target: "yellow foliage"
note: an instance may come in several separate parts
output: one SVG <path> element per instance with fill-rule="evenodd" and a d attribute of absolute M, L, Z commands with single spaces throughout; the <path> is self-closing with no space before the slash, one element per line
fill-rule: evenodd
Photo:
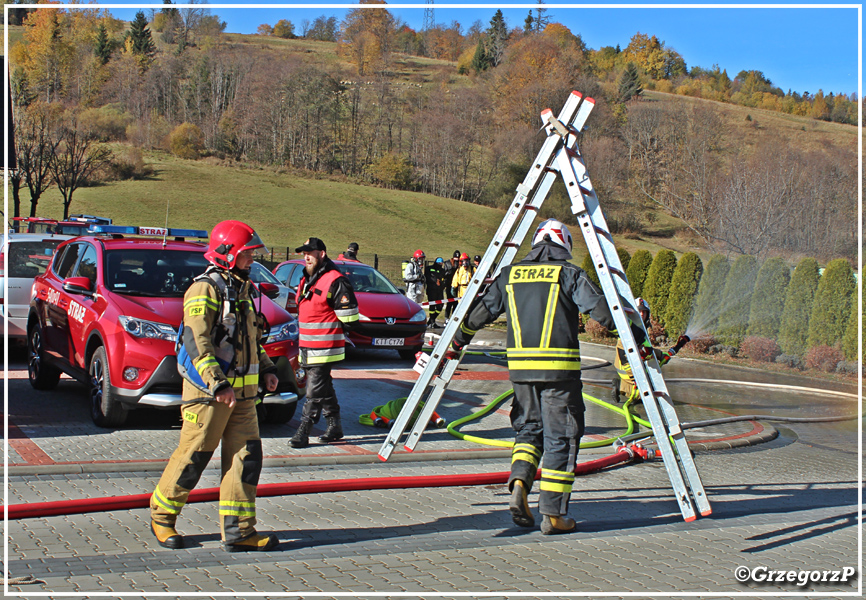
<path fill-rule="evenodd" d="M 171 132 L 169 141 L 171 152 L 180 158 L 191 159 L 195 159 L 199 158 L 204 147 L 203 133 L 199 127 L 190 123 L 181 123 Z"/>

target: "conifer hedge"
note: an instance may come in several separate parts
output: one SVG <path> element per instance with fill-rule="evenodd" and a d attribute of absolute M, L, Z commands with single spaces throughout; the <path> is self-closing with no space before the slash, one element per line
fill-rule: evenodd
<path fill-rule="evenodd" d="M 584 258 L 582 262 L 581 267 L 587 274 L 590 280 L 598 286 L 601 287 L 595 268 L 595 265 L 590 254 L 588 252 Z"/>
<path fill-rule="evenodd" d="M 741 255 L 732 264 L 726 280 L 722 298 L 721 311 L 718 322 L 718 337 L 727 345 L 738 347 L 745 337 L 747 328 L 752 296 L 758 274 L 758 265 L 755 256 Z"/>
<path fill-rule="evenodd" d="M 842 343 L 842 349 L 848 361 L 854 362 L 860 359 L 858 349 L 858 333 L 860 329 L 859 324 L 858 308 L 855 295 L 851 303 L 852 309 L 851 314 L 849 317 Z M 864 301 L 866 301 L 866 294 L 863 295 Z"/>
<path fill-rule="evenodd" d="M 815 295 L 820 278 L 819 265 L 816 259 L 808 257 L 801 260 L 795 269 L 788 287 L 778 335 L 779 344 L 784 354 L 803 357 L 808 349 L 807 342 L 809 327 L 809 323 L 813 307 Z"/>
<path fill-rule="evenodd" d="M 783 259 L 778 256 L 765 261 L 758 272 L 749 315 L 747 335 L 774 339 L 778 337 L 787 290 L 790 280 L 790 269 Z"/>
<path fill-rule="evenodd" d="M 629 252 L 625 248 L 619 247 L 617 249 L 617 253 L 624 272 L 626 271 L 630 262 L 631 257 Z"/>
<path fill-rule="evenodd" d="M 668 337 L 676 338 L 685 333 L 687 329 L 693 313 L 695 299 L 704 268 L 701 259 L 693 251 L 683 255 L 677 265 L 672 278 L 664 323 Z"/>
<path fill-rule="evenodd" d="M 856 283 L 850 263 L 845 259 L 835 259 L 828 263 L 819 281 L 809 325 L 807 343 L 808 348 L 820 345 L 833 346 L 840 343 L 844 335 L 847 322 L 851 313 L 851 305 L 856 287 Z"/>
<path fill-rule="evenodd" d="M 626 270 L 626 275 L 635 298 L 642 296 L 644 284 L 653 259 L 652 254 L 647 250 L 641 249 L 636 251 L 632 257 Z"/>
<path fill-rule="evenodd" d="M 667 304 L 671 287 L 671 283 L 677 264 L 676 254 L 672 250 L 663 249 L 658 252 L 651 264 L 644 284 L 642 297 L 648 302 L 650 309 L 656 320 L 664 326 L 665 322 Z"/>
<path fill-rule="evenodd" d="M 705 334 L 714 334 L 718 326 L 718 318 L 721 311 L 723 294 L 730 267 L 730 263 L 724 255 L 716 254 L 711 257 L 701 278 L 695 305 L 694 315 L 690 323 L 692 331 L 698 335 Z"/>

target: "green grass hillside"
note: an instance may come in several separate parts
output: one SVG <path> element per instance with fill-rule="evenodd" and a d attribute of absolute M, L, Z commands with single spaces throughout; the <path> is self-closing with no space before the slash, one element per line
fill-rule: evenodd
<path fill-rule="evenodd" d="M 504 215 L 503 211 L 425 194 L 391 190 L 280 173 L 265 169 L 250 169 L 179 159 L 163 153 L 146 154 L 146 161 L 154 167 L 156 173 L 148 180 L 115 182 L 76 190 L 70 213 L 98 214 L 113 218 L 116 224 L 164 226 L 168 206 L 170 226 L 209 229 L 222 219 L 240 219 L 248 222 L 259 231 L 268 245 L 284 252 L 287 245 L 293 248 L 310 236 L 321 237 L 336 256 L 351 241 L 359 242 L 363 254 L 403 255 L 422 247 L 429 257 L 448 256 L 457 248 L 471 252 L 481 252 L 487 247 Z M 38 215 L 48 217 L 62 217 L 61 197 L 54 187 L 40 199 Z"/>

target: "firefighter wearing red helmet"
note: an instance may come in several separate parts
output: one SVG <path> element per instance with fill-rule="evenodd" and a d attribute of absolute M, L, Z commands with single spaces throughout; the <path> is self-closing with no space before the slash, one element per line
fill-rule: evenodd
<path fill-rule="evenodd" d="M 574 467 L 581 437 L 584 431 L 584 416 L 578 335 L 578 313 L 585 313 L 611 330 L 615 327 L 605 296 L 589 279 L 584 271 L 571 263 L 572 240 L 569 231 L 561 222 L 552 219 L 542 222 L 533 237 L 531 250 L 524 260 L 505 267 L 478 299 L 461 324 L 446 358 L 457 358 L 478 331 L 507 311 L 507 355 L 509 376 L 515 390 L 510 419 L 515 432 L 509 488 L 512 494 L 509 507 L 514 523 L 526 527 L 533 527 L 536 520 L 529 507 L 528 498 L 537 470 L 541 466 L 539 509 L 543 516 L 541 530 L 543 534 L 569 533 L 576 528 L 575 521 L 566 515 L 574 479 Z M 643 341 L 642 328 L 632 327 L 637 339 Z"/>
<path fill-rule="evenodd" d="M 183 319 L 178 345 L 179 369 L 184 376 L 182 416 L 183 422 L 179 445 L 172 455 L 150 500 L 152 531 L 161 546 L 176 549 L 184 547 L 183 537 L 176 530 L 177 518 L 217 447 L 222 442 L 222 473 L 219 504 L 221 535 L 226 551 L 268 551 L 278 544 L 277 536 L 257 533 L 255 503 L 257 484 L 262 466 L 262 447 L 255 407 L 260 383 L 269 391 L 277 390 L 276 368 L 261 346 L 263 320 L 256 305 L 262 302 L 248 275 L 256 249 L 264 245 L 254 230 L 241 221 L 224 221 L 213 227 L 205 257 L 213 264 L 194 281 L 184 296 Z M 182 356 L 189 359 L 191 373 L 182 368 Z"/>
<path fill-rule="evenodd" d="M 458 299 L 463 297 L 471 281 L 475 271 L 475 267 L 472 263 L 468 254 L 464 252 L 460 256 L 460 263 L 452 279 L 452 287 L 456 289 L 456 296 Z"/>
<path fill-rule="evenodd" d="M 423 251 L 419 249 L 414 252 L 412 259 L 405 263 L 403 275 L 403 279 L 407 286 L 406 293 L 406 297 L 411 300 L 420 304 L 424 299 L 425 282 L 426 278 L 425 273 L 425 255 Z"/>
<path fill-rule="evenodd" d="M 617 341 L 614 366 L 619 376 L 612 380 L 613 386 L 611 395 L 614 402 L 620 402 L 620 396 L 624 396 L 626 402 L 640 400 L 640 393 L 638 389 L 621 339 Z M 691 340 L 687 335 L 681 335 L 674 346 L 665 351 L 656 348 L 652 349 L 661 367 L 665 365 Z M 651 329 L 651 313 L 649 304 L 644 299 L 639 297 L 634 301 L 647 332 Z"/>
<path fill-rule="evenodd" d="M 298 309 L 300 362 L 307 372 L 307 394 L 299 427 L 289 443 L 293 448 L 303 448 L 309 444 L 309 435 L 313 425 L 324 415 L 328 428 L 318 439 L 326 444 L 343 438 L 339 406 L 331 374 L 332 365 L 344 359 L 346 338 L 344 331 L 352 328 L 360 319 L 358 304 L 351 284 L 328 256 L 324 242 L 320 238 L 311 237 L 294 251 L 304 254 L 305 265 L 303 277 L 298 285 L 296 298 Z"/>

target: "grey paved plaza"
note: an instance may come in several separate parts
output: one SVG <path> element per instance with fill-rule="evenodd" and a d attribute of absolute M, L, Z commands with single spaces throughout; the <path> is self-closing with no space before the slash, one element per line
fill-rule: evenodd
<path fill-rule="evenodd" d="M 8 585 L 6 595 L 66 597 L 285 597 L 338 596 L 449 597 L 465 594 L 498 598 L 583 595 L 594 597 L 700 596 L 710 598 L 773 596 L 843 597 L 861 594 L 858 517 L 859 462 L 858 421 L 800 422 L 756 420 L 688 430 L 697 466 L 712 504 L 712 516 L 684 523 L 661 459 L 611 468 L 576 479 L 570 513 L 580 523 L 576 533 L 555 537 L 512 525 L 505 484 L 326 492 L 262 497 L 257 502 L 258 530 L 276 532 L 281 543 L 272 553 L 228 554 L 220 546 L 216 502 L 189 503 L 177 525 L 188 546 L 178 552 L 159 547 L 150 533 L 147 508 L 9 520 L 7 566 L 9 579 L 32 577 L 41 583 Z M 169 412 L 139 411 L 124 430 L 101 430 L 90 424 L 86 388 L 65 378 L 56 391 L 40 393 L 29 388 L 21 352 L 9 354 L 8 503 L 12 505 L 150 494 L 178 438 L 178 417 Z M 385 464 L 376 457 L 386 431 L 359 425 L 357 415 L 410 391 L 415 374 L 393 353 L 354 353 L 335 375 L 347 436 L 341 443 L 294 450 L 287 445 L 297 423 L 262 427 L 266 465 L 260 484 L 381 478 L 507 473 L 510 450 L 456 439 L 443 430 L 428 430 L 415 453 L 398 452 Z M 857 414 L 858 406 L 855 387 L 677 359 L 664 369 L 683 423 L 734 415 L 818 418 Z M 477 410 L 509 388 L 501 360 L 477 355 L 466 359 L 438 411 L 450 422 Z M 586 442 L 624 434 L 622 416 L 588 402 Z M 507 400 L 494 412 L 461 428 L 462 432 L 493 440 L 510 440 Z M 613 369 L 607 366 L 585 372 L 586 392 L 606 401 Z M 613 358 L 611 348 L 585 345 L 585 367 Z M 595 460 L 614 452 L 607 446 L 580 451 L 579 461 Z M 220 473 L 214 462 L 197 489 L 218 487 Z M 738 581 L 738 567 L 746 567 L 748 581 Z M 760 387 L 754 383 L 782 383 L 786 388 Z"/>

